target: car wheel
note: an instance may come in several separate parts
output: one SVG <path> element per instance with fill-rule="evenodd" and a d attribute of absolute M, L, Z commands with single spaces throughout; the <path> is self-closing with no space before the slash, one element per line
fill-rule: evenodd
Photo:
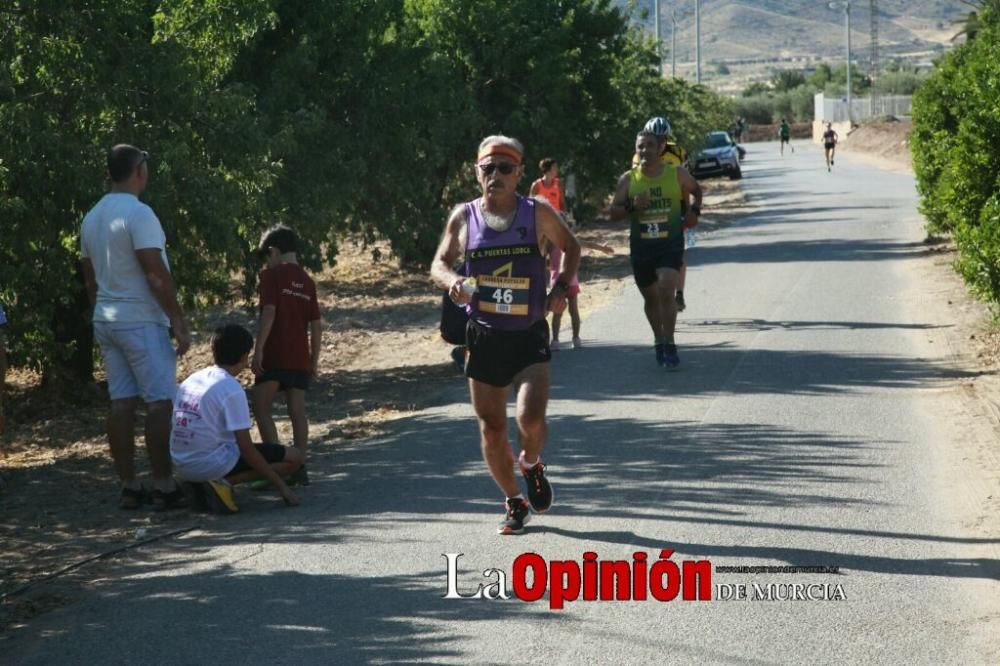
<path fill-rule="evenodd" d="M 730 172 L 729 176 L 730 180 L 738 180 L 742 178 L 742 173 L 741 169 L 738 165 L 735 169 Z"/>

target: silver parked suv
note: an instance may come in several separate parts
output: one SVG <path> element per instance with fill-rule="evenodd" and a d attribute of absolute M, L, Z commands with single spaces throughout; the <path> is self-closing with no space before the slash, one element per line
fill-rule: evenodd
<path fill-rule="evenodd" d="M 725 175 L 734 180 L 742 178 L 740 163 L 740 149 L 726 131 L 714 131 L 707 135 L 705 146 L 691 161 L 691 173 L 697 178 Z"/>

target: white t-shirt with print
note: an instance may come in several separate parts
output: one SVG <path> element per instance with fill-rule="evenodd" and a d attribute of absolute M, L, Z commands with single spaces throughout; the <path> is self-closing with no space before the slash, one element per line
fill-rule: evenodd
<path fill-rule="evenodd" d="M 189 376 L 178 388 L 174 401 L 173 424 L 170 443 L 170 450 L 176 476 L 179 480 L 198 482 L 220 479 L 230 472 L 240 457 L 234 431 L 251 428 L 251 418 L 244 389 L 230 373 L 217 366 L 211 366 Z"/>
<path fill-rule="evenodd" d="M 81 256 L 90 260 L 94 269 L 97 285 L 97 295 L 93 318 L 95 322 L 147 323 L 169 325 L 169 320 L 150 289 L 144 272 L 135 254 L 140 249 L 159 249 L 165 266 L 169 269 L 165 248 L 165 235 L 158 219 L 152 209 L 131 193 L 107 193 L 84 217 L 81 230 Z"/>

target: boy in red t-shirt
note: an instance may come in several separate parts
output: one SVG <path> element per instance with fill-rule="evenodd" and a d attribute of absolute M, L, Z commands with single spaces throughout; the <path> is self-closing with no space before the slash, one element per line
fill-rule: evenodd
<path fill-rule="evenodd" d="M 262 442 L 279 442 L 271 408 L 278 392 L 285 393 L 288 413 L 292 424 L 294 445 L 305 459 L 308 439 L 308 422 L 305 407 L 305 393 L 311 380 L 317 376 L 322 330 L 315 283 L 297 261 L 297 236 L 290 227 L 279 225 L 264 231 L 257 252 L 267 263 L 259 278 L 260 322 L 252 369 L 256 377 L 253 398 L 254 410 Z M 290 480 L 294 483 L 309 484 L 304 464 Z"/>

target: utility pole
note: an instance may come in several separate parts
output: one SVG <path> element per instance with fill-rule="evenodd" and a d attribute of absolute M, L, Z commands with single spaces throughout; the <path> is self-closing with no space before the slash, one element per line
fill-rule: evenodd
<path fill-rule="evenodd" d="M 851 90 L 852 86 L 851 73 L 851 48 L 850 25 L 850 14 L 851 0 L 845 0 L 846 45 L 847 54 L 846 73 L 846 89 L 847 95 L 848 117 L 849 124 L 853 125 L 853 118 L 851 100 Z"/>
<path fill-rule="evenodd" d="M 849 123 L 853 123 L 853 115 L 851 105 L 851 48 L 850 25 L 850 14 L 851 0 L 845 0 L 838 2 L 830 2 L 828 6 L 832 9 L 836 9 L 843 6 L 845 15 L 845 29 L 846 33 L 845 37 L 846 47 L 846 98 Z"/>
<path fill-rule="evenodd" d="M 870 0 L 870 30 L 871 52 L 871 88 L 870 93 L 871 107 L 870 112 L 872 116 L 881 115 L 883 111 L 879 102 L 878 95 L 879 61 L 879 12 L 877 0 Z"/>
<path fill-rule="evenodd" d="M 675 79 L 677 75 L 676 70 L 676 30 L 677 24 L 676 9 L 672 7 L 671 12 L 672 29 L 671 27 L 671 76 Z"/>
<path fill-rule="evenodd" d="M 701 82 L 701 64 L 700 49 L 701 35 L 700 12 L 700 0 L 695 0 L 695 12 L 696 34 L 696 81 L 699 85 Z"/>
<path fill-rule="evenodd" d="M 660 14 L 660 0 L 652 0 L 654 8 L 654 24 L 655 40 L 658 70 L 657 73 L 659 77 L 663 75 L 662 68 L 663 60 L 662 56 L 661 45 Z"/>

